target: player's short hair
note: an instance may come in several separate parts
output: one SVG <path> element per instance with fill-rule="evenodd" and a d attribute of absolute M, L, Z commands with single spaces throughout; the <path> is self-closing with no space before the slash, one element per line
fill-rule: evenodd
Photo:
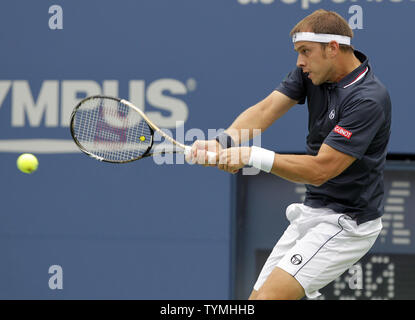
<path fill-rule="evenodd" d="M 323 9 L 319 9 L 307 16 L 295 25 L 290 34 L 291 38 L 295 33 L 302 32 L 310 32 L 328 34 L 332 34 L 346 36 L 353 38 L 353 32 L 346 20 L 337 13 L 333 11 L 328 11 Z M 353 47 L 349 45 L 340 44 L 340 49 L 345 52 L 349 51 L 353 51 Z M 320 44 L 324 47 L 328 44 L 322 43 Z"/>

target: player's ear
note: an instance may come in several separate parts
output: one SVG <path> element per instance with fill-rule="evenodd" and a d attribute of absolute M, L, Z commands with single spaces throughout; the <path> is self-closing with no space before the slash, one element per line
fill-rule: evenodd
<path fill-rule="evenodd" d="M 340 51 L 340 47 L 337 41 L 331 41 L 327 44 L 326 48 L 327 52 L 326 53 L 329 57 L 333 57 L 337 56 L 337 55 Z"/>

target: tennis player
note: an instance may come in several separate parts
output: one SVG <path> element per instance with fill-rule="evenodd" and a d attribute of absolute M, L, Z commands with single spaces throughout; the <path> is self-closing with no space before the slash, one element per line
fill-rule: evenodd
<path fill-rule="evenodd" d="M 382 228 L 381 217 L 384 192 L 383 176 L 391 125 L 391 102 L 387 89 L 375 76 L 367 57 L 363 53 L 353 49 L 351 42 L 353 33 L 347 22 L 337 13 L 324 10 L 317 10 L 299 22 L 290 33 L 298 56 L 297 65 L 270 95 L 239 115 L 229 128 L 213 140 L 195 142 L 192 147 L 192 160 L 202 164 L 207 162 L 206 150 L 216 150 L 219 154 L 216 165 L 219 169 L 234 173 L 246 165 L 252 166 L 290 181 L 306 185 L 305 203 L 292 203 L 285 211 L 290 224 L 273 249 L 254 286 L 250 299 L 299 299 L 305 296 L 315 298 L 320 295 L 319 290 L 338 277 L 359 260 L 374 244 Z M 279 154 L 260 147 L 238 147 L 244 140 L 241 136 L 242 129 L 250 131 L 248 139 L 253 139 L 255 129 L 263 131 L 295 105 L 304 103 L 308 104 L 309 117 L 306 155 Z"/>

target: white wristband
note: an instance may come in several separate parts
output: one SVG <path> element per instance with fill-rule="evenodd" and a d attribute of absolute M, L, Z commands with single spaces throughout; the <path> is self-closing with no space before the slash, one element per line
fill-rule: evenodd
<path fill-rule="evenodd" d="M 272 151 L 262 148 L 254 146 L 252 146 L 251 149 L 251 153 L 249 161 L 249 165 L 266 172 L 270 172 L 272 168 L 274 163 L 275 153 Z"/>

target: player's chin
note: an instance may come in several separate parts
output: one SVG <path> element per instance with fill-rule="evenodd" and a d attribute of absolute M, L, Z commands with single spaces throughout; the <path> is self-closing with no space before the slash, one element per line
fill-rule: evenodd
<path fill-rule="evenodd" d="M 321 81 L 321 79 L 315 78 L 310 78 L 313 84 L 313 85 L 317 86 L 322 84 L 324 81 Z"/>

